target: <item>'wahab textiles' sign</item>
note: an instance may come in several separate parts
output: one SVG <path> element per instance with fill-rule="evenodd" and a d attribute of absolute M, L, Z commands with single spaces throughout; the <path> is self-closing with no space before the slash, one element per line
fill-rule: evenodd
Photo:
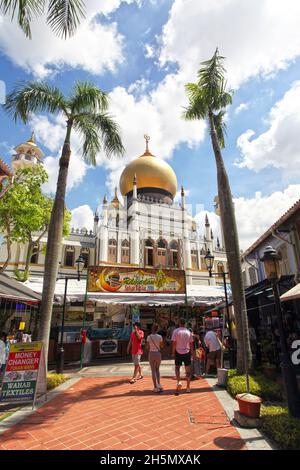
<path fill-rule="evenodd" d="M 6 365 L 0 396 L 0 402 L 13 403 L 33 402 L 33 407 L 38 394 L 46 394 L 47 385 L 46 382 L 46 375 L 44 351 L 42 342 L 33 342 L 31 343 L 18 343 L 10 345 L 10 350 Z"/>
<path fill-rule="evenodd" d="M 140 268 L 110 267 L 97 266 L 88 268 L 88 292 L 144 293 L 176 293 L 180 294 L 185 292 L 185 273 L 181 270 L 168 270 L 162 269 Z"/>

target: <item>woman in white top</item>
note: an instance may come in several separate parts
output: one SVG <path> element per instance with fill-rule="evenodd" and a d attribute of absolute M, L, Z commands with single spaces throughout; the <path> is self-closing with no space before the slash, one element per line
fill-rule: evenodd
<path fill-rule="evenodd" d="M 147 338 L 147 345 L 149 352 L 149 361 L 152 373 L 152 378 L 154 387 L 153 390 L 155 392 L 161 392 L 164 390 L 160 384 L 160 373 L 159 369 L 161 361 L 161 350 L 163 347 L 163 339 L 161 335 L 157 334 L 158 328 L 158 324 L 152 324 L 152 332 Z"/>
<path fill-rule="evenodd" d="M 2 379 L 4 373 L 7 356 L 7 350 L 6 346 L 7 338 L 6 334 L 3 332 L 2 332 L 0 340 L 0 381 L 1 383 Z"/>

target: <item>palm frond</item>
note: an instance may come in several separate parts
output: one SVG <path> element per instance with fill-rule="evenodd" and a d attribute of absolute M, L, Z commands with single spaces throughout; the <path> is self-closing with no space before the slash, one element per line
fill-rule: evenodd
<path fill-rule="evenodd" d="M 187 120 L 205 119 L 207 115 L 208 110 L 207 106 L 206 97 L 202 92 L 201 88 L 197 84 L 189 83 L 185 86 L 189 101 L 189 106 L 185 110 L 183 114 L 183 118 Z"/>
<path fill-rule="evenodd" d="M 221 110 L 217 114 L 213 114 L 213 117 L 214 125 L 217 135 L 219 143 L 221 148 L 224 148 L 225 146 L 226 125 L 224 121 L 225 111 Z"/>
<path fill-rule="evenodd" d="M 58 88 L 49 86 L 48 84 L 41 82 L 30 82 L 26 83 L 21 83 L 15 87 L 15 88 L 7 97 L 6 102 L 3 106 L 7 113 L 15 119 L 13 120 L 21 119 L 25 124 L 28 120 L 30 113 L 44 111 L 52 113 L 64 112 L 68 117 L 68 112 L 65 100 L 62 94 Z"/>
<path fill-rule="evenodd" d="M 70 99 L 70 106 L 72 110 L 72 114 L 87 113 L 93 112 L 106 111 L 108 108 L 109 102 L 107 94 L 102 91 L 95 85 L 89 82 L 77 82 L 73 89 L 72 95 Z"/>
<path fill-rule="evenodd" d="M 47 22 L 50 26 L 54 32 L 56 34 L 66 39 L 68 36 L 72 36 L 76 31 L 80 23 L 81 19 L 85 17 L 85 2 L 82 0 L 50 0 L 48 10 Z"/>
<path fill-rule="evenodd" d="M 19 25 L 27 37 L 31 39 L 31 30 L 30 25 L 33 18 L 38 16 L 42 14 L 44 10 L 45 4 L 45 0 L 0 0 L 0 12 L 6 15 L 9 14 L 13 20 L 17 11 L 18 23 Z"/>
<path fill-rule="evenodd" d="M 96 165 L 96 157 L 97 153 L 101 151 L 101 143 L 97 129 L 91 121 L 91 115 L 82 115 L 75 117 L 73 126 L 77 132 L 78 132 L 83 143 L 82 152 L 83 157 L 86 163 L 91 164 L 94 166 Z"/>
<path fill-rule="evenodd" d="M 93 165 L 96 165 L 96 155 L 103 149 L 107 156 L 111 157 L 113 153 L 119 156 L 124 153 L 124 148 L 121 140 L 119 127 L 112 118 L 111 116 L 105 113 L 103 114 L 97 113 L 99 114 L 82 114 L 74 117 L 74 127 L 79 133 L 83 142 L 83 157 L 86 162 Z"/>
<path fill-rule="evenodd" d="M 123 156 L 125 150 L 122 142 L 120 129 L 118 125 L 110 114 L 106 113 L 99 113 L 93 116 L 92 120 L 98 131 L 101 135 L 103 145 L 103 149 L 107 156 L 110 157 L 114 154 L 119 157 Z"/>

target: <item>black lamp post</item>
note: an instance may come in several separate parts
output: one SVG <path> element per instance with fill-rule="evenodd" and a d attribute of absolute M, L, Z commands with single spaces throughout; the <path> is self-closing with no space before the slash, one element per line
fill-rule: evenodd
<path fill-rule="evenodd" d="M 283 317 L 280 299 L 279 287 L 280 269 L 279 262 L 281 258 L 272 246 L 267 246 L 261 259 L 263 263 L 267 279 L 271 282 L 272 286 L 279 331 L 281 351 L 280 358 L 282 374 L 285 388 L 289 412 L 293 417 L 300 417 L 300 396 L 297 383 L 296 374 L 288 352 L 284 328 Z"/>
<path fill-rule="evenodd" d="M 85 261 L 81 255 L 80 255 L 76 261 L 75 263 L 77 267 L 77 277 L 64 277 L 65 282 L 64 299 L 62 316 L 61 331 L 60 341 L 60 345 L 57 356 L 56 367 L 56 371 L 58 374 L 62 374 L 64 369 L 64 351 L 63 342 L 64 330 L 65 316 L 66 306 L 67 292 L 68 280 L 71 279 L 77 278 L 78 281 L 80 281 L 80 277 L 84 267 L 85 263 Z"/>
<path fill-rule="evenodd" d="M 228 273 L 223 270 L 222 273 L 216 273 L 212 271 L 213 269 L 214 257 L 211 253 L 209 249 L 208 249 L 206 254 L 204 258 L 207 269 L 209 273 L 209 277 L 218 276 L 218 277 L 221 275 L 223 279 L 224 290 L 225 296 L 226 314 L 229 330 L 230 341 L 229 348 L 228 353 L 229 351 L 229 358 L 230 368 L 234 367 L 233 361 L 233 357 L 231 345 L 232 338 L 231 333 L 229 310 L 228 296 L 227 291 L 226 276 Z M 224 329 L 224 324 L 223 326 L 223 331 Z M 223 363 L 222 366 L 223 368 Z"/>

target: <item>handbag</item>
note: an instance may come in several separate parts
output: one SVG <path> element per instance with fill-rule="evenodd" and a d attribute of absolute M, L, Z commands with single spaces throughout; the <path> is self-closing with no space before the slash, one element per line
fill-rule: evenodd
<path fill-rule="evenodd" d="M 195 358 L 199 360 L 203 360 L 204 358 L 205 353 L 204 352 L 202 348 L 196 348 L 195 351 Z"/>

